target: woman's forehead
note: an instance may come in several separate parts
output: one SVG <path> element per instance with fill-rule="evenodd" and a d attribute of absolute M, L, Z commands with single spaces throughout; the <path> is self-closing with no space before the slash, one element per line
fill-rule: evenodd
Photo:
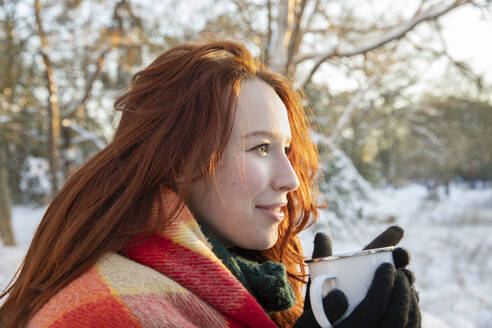
<path fill-rule="evenodd" d="M 233 135 L 242 138 L 261 135 L 271 137 L 280 137 L 284 139 L 290 139 L 291 135 L 287 112 L 287 110 L 284 104 L 273 88 L 263 81 L 257 79 L 245 81 L 239 94 L 233 129 Z"/>

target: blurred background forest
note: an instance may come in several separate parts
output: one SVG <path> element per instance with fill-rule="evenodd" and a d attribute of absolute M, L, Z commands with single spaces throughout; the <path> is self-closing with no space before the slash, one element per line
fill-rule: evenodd
<path fill-rule="evenodd" d="M 0 153 L 2 218 L 8 217 L 7 204 L 46 204 L 60 187 L 69 172 L 107 144 L 118 119 L 118 113 L 113 110 L 113 101 L 127 86 L 132 75 L 168 47 L 187 41 L 229 38 L 242 41 L 271 68 L 289 77 L 304 91 L 314 112 L 312 119 L 318 129 L 315 133 L 323 159 L 325 184 L 322 189 L 332 203 L 331 209 L 341 218 L 352 213 L 341 213 L 340 204 L 350 207 L 342 200 L 364 192 L 364 180 L 379 186 L 387 184 L 398 186 L 414 181 L 443 186 L 454 180 L 487 181 L 492 179 L 492 146 L 491 72 L 486 72 L 461 58 L 456 59 L 448 48 L 448 41 L 453 39 L 452 29 L 444 29 L 442 21 L 460 11 L 470 12 L 468 21 L 455 19 L 454 26 L 463 31 L 474 20 L 491 21 L 489 1 L 382 1 L 271 0 L 161 1 L 154 1 L 54 0 L 19 1 L 1 0 L 0 24 Z M 349 162 L 354 165 L 360 177 L 343 175 Z M 1 227 L 3 239 L 7 239 L 5 218 Z"/>
<path fill-rule="evenodd" d="M 410 0 L 406 1 L 334 0 L 163 0 L 158 2 L 142 0 L 0 0 L 0 237 L 5 245 L 15 244 L 11 220 L 12 206 L 45 206 L 59 189 L 70 172 L 109 142 L 119 117 L 112 103 L 125 89 L 132 75 L 169 47 L 188 41 L 231 39 L 241 41 L 272 69 L 289 77 L 306 96 L 313 113 L 311 119 L 317 128 L 313 135 L 321 153 L 323 177 L 322 198 L 330 203 L 327 213 L 333 219 L 354 220 L 364 216 L 358 202 L 367 197 L 373 189 L 387 186 L 400 187 L 413 183 L 425 184 L 429 194 L 425 197 L 438 198 L 440 189 L 447 194 L 451 185 L 459 183 L 472 188 L 486 188 L 492 180 L 492 67 L 477 61 L 474 55 L 483 59 L 484 53 L 492 55 L 490 37 L 492 30 L 491 0 Z M 469 39 L 478 38 L 484 48 L 479 50 L 457 48 L 454 36 L 469 31 Z M 482 26 L 481 34 L 475 36 L 472 26 Z"/>

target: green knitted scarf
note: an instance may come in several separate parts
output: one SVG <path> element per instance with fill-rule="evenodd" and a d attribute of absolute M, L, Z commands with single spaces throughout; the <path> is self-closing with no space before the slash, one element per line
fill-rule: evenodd
<path fill-rule="evenodd" d="M 267 313 L 276 312 L 286 310 L 295 304 L 296 298 L 292 287 L 287 279 L 287 274 L 284 264 L 275 262 L 268 260 L 261 263 L 257 259 L 247 258 L 227 249 L 216 239 L 212 237 L 202 225 L 201 227 L 202 231 L 212 246 L 213 252 L 231 272 L 256 299 Z"/>

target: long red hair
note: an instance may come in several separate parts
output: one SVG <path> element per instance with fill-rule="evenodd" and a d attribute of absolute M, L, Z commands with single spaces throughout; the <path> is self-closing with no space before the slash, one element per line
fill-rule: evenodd
<path fill-rule="evenodd" d="M 295 306 L 286 311 L 272 314 L 272 319 L 281 327 L 291 326 L 303 311 L 301 293 L 305 273 L 302 250 L 297 234 L 315 220 L 318 213 L 315 201 L 318 153 L 309 136 L 310 127 L 302 97 L 286 79 L 270 71 L 259 62 L 240 44 L 226 41 L 203 44 L 185 44 L 166 51 L 147 67 L 133 76 L 129 89 L 115 101 L 115 109 L 122 111 L 122 117 L 112 142 L 73 172 L 49 206 L 36 232 L 16 278 L 0 296 L 6 300 L 0 308 L 1 327 L 21 327 L 57 292 L 91 267 L 104 253 L 119 251 L 137 235 L 147 235 L 164 228 L 179 208 L 174 209 L 174 214 L 157 222 L 149 222 L 149 211 L 159 184 L 177 192 L 185 204 L 192 180 L 212 173 L 220 159 L 231 132 L 236 102 L 243 81 L 256 78 L 263 80 L 275 90 L 287 108 L 292 136 L 289 158 L 300 182 L 300 187 L 294 192 L 289 193 L 284 223 L 279 227 L 279 240 L 273 248 L 260 252 L 264 258 L 284 263 L 298 300 Z"/>

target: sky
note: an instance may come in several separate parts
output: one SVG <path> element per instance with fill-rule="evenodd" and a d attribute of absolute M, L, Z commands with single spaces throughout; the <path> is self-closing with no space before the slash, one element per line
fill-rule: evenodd
<path fill-rule="evenodd" d="M 489 41 L 492 34 L 492 11 L 489 12 L 475 8 L 470 5 L 466 5 L 449 12 L 439 18 L 442 28 L 442 34 L 450 57 L 457 61 L 462 61 L 470 65 L 475 73 L 482 75 L 486 84 L 492 85 L 492 42 Z M 358 90 L 361 86 L 356 79 L 348 80 L 346 73 L 328 65 L 322 65 L 312 80 L 322 83 L 327 75 L 330 88 L 333 92 L 344 92 L 348 90 Z M 424 61 L 414 68 L 420 70 L 420 83 L 413 87 L 414 93 L 425 92 L 429 84 L 434 86 L 436 81 L 440 81 L 447 67 L 447 60 L 442 59 L 431 62 Z M 407 17 L 411 17 L 419 1 L 413 0 L 403 0 L 397 4 L 378 0 L 375 16 L 379 13 L 388 10 L 402 13 Z M 409 37 L 415 41 L 426 37 L 427 29 L 422 28 L 428 23 L 424 22 L 408 33 Z M 441 45 L 437 43 L 427 44 L 419 41 L 420 44 L 439 50 Z M 362 17 L 370 16 L 369 10 L 365 9 L 358 14 Z M 377 2 L 366 3 L 367 8 L 372 8 Z M 489 99 L 492 101 L 492 94 Z"/>
<path fill-rule="evenodd" d="M 465 7 L 450 13 L 441 19 L 444 28 L 443 33 L 448 45 L 450 53 L 457 59 L 466 60 L 476 70 L 483 73 L 488 83 L 492 83 L 492 44 L 491 40 L 492 30 L 492 12 L 480 13 L 477 9 L 470 7 Z"/>

